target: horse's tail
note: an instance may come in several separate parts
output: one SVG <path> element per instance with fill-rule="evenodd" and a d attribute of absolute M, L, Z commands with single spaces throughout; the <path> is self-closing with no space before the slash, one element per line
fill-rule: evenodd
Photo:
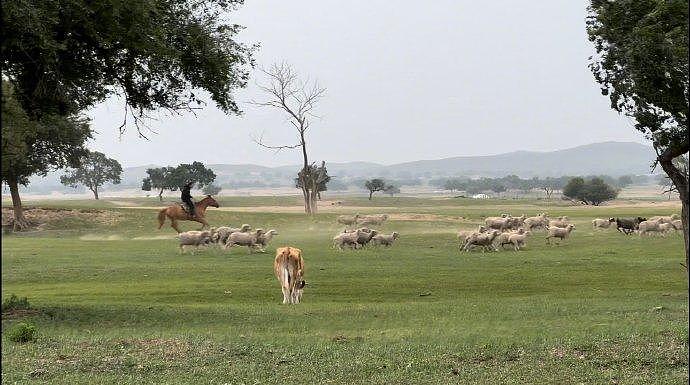
<path fill-rule="evenodd" d="M 158 214 L 158 221 L 159 225 L 158 229 L 161 229 L 165 221 L 166 217 L 166 212 L 167 208 L 163 208 L 165 209 L 160 210 Z"/>

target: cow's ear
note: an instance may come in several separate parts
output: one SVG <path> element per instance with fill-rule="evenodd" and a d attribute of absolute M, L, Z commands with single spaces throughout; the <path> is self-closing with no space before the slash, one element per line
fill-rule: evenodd
<path fill-rule="evenodd" d="M 300 286 L 297 288 L 302 289 L 306 286 L 306 281 L 302 280 L 300 283 Z"/>

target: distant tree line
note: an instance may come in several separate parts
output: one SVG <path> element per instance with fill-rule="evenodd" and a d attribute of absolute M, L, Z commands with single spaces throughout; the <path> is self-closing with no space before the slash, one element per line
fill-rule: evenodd
<path fill-rule="evenodd" d="M 463 191 L 469 194 L 476 194 L 482 192 L 491 191 L 495 193 L 501 193 L 510 190 L 517 190 L 526 192 L 534 190 L 543 190 L 548 198 L 552 197 L 554 192 L 558 192 L 563 190 L 567 184 L 573 177 L 572 176 L 550 177 L 542 178 L 536 177 L 523 179 L 515 175 L 509 175 L 501 178 L 482 178 L 474 179 L 458 177 L 456 178 L 439 178 L 430 180 L 429 184 L 445 190 L 454 191 Z M 594 175 L 584 177 L 585 180 L 599 179 L 616 190 L 627 186 L 633 184 L 633 177 L 628 175 L 623 176 L 616 178 L 605 175 Z"/>

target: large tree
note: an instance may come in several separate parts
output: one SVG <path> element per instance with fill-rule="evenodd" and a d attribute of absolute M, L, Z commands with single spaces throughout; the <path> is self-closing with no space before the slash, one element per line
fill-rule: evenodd
<path fill-rule="evenodd" d="M 176 167 L 166 167 L 147 169 L 148 177 L 144 178 L 142 182 L 142 190 L 149 191 L 156 188 L 158 192 L 159 200 L 162 200 L 162 194 L 164 190 L 177 191 L 184 185 L 187 180 L 191 180 L 195 184 L 204 187 L 213 183 L 216 177 L 215 173 L 200 162 L 196 161 L 191 164 L 181 164 Z"/>
<path fill-rule="evenodd" d="M 150 168 L 146 170 L 148 177 L 144 178 L 142 184 L 142 190 L 147 191 L 158 190 L 159 201 L 162 201 L 162 195 L 164 190 L 173 187 L 169 185 L 170 180 L 171 182 L 170 174 L 174 171 L 175 167 L 162 167 L 158 168 Z"/>
<path fill-rule="evenodd" d="M 79 167 L 68 170 L 67 173 L 60 178 L 60 182 L 65 185 L 75 188 L 79 185 L 83 185 L 89 189 L 93 193 L 96 200 L 100 199 L 98 193 L 100 187 L 106 183 L 119 184 L 121 181 L 122 167 L 117 160 L 109 158 L 104 154 L 99 152 L 90 152 L 81 158 Z"/>
<path fill-rule="evenodd" d="M 687 269 L 689 252 L 688 245 L 688 174 L 677 167 L 673 160 L 690 151 L 690 140 L 688 136 L 688 0 L 591 0 L 587 24 L 588 37 L 594 44 L 597 53 L 591 58 L 590 67 L 596 80 L 601 84 L 603 95 L 608 95 L 613 109 L 635 120 L 635 128 L 643 133 L 652 143 L 657 153 L 656 161 L 672 181 L 682 200 L 682 216 Z"/>
<path fill-rule="evenodd" d="M 370 180 L 365 181 L 364 186 L 369 192 L 369 197 L 367 199 L 372 200 L 373 194 L 376 192 L 384 191 L 389 187 L 383 179 L 379 178 L 375 178 Z"/>
<path fill-rule="evenodd" d="M 298 138 L 296 145 L 269 145 L 264 143 L 262 138 L 255 141 L 261 146 L 278 151 L 285 149 L 301 149 L 302 155 L 302 168 L 298 171 L 296 186 L 302 190 L 304 201 L 304 206 L 306 214 L 315 214 L 317 210 L 317 198 L 319 194 L 319 186 L 325 187 L 328 177 L 324 161 L 320 167 L 309 161 L 306 134 L 311 124 L 311 118 L 315 117 L 313 110 L 318 102 L 324 95 L 326 90 L 320 87 L 316 81 L 310 84 L 299 79 L 297 72 L 289 64 L 284 63 L 280 64 L 274 64 L 267 70 L 261 70 L 268 79 L 267 83 L 257 86 L 267 95 L 266 100 L 251 102 L 257 106 L 274 108 L 280 110 L 286 115 L 289 122 L 295 129 Z"/>
<path fill-rule="evenodd" d="M 105 0 L 99 1 L 77 0 L 63 1 L 7 0 L 2 3 L 2 55 L 3 77 L 13 85 L 15 98 L 24 112 L 26 145 L 23 151 L 26 157 L 44 165 L 25 167 L 8 181 L 11 186 L 14 207 L 22 207 L 16 185 L 32 174 L 44 172 L 48 166 L 64 166 L 67 154 L 71 158 L 77 158 L 83 154 L 67 150 L 66 146 L 77 146 L 84 135 L 86 123 L 78 114 L 116 94 L 124 101 L 123 121 L 119 131 L 124 131 L 131 116 L 138 131 L 143 137 L 142 122 L 151 111 L 163 110 L 172 113 L 192 111 L 204 104 L 198 94 L 203 89 L 222 111 L 229 113 L 239 113 L 232 91 L 246 85 L 249 67 L 253 66 L 251 55 L 253 49 L 234 40 L 242 27 L 229 22 L 228 13 L 241 4 L 243 0 Z M 44 135 L 48 129 L 59 134 Z"/>
<path fill-rule="evenodd" d="M 59 168 L 79 165 L 80 158 L 88 152 L 84 145 L 91 135 L 88 119 L 78 115 L 63 116 L 55 114 L 44 114 L 38 119 L 31 119 L 26 112 L 15 98 L 14 90 L 10 82 L 2 81 L 2 181 L 8 184 L 11 195 L 14 213 L 14 230 L 23 230 L 30 226 L 23 213 L 22 203 L 19 193 L 19 185 L 26 186 L 29 182 L 29 177 L 33 175 L 46 175 L 49 170 Z"/>

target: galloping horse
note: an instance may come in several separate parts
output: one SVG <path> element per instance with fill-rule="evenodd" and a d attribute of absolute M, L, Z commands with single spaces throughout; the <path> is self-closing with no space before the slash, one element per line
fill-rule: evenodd
<path fill-rule="evenodd" d="M 201 229 L 203 229 L 209 226 L 208 222 L 204 219 L 206 208 L 210 206 L 218 208 L 219 206 L 216 200 L 209 195 L 200 201 L 195 203 L 195 211 L 196 215 L 193 219 L 186 210 L 184 210 L 181 204 L 177 203 L 167 207 L 159 211 L 158 218 L 159 225 L 158 229 L 161 229 L 166 219 L 166 215 L 170 219 L 171 223 L 171 227 L 175 229 L 179 233 L 181 232 L 177 225 L 177 220 L 187 220 L 199 222 L 203 225 Z"/>

